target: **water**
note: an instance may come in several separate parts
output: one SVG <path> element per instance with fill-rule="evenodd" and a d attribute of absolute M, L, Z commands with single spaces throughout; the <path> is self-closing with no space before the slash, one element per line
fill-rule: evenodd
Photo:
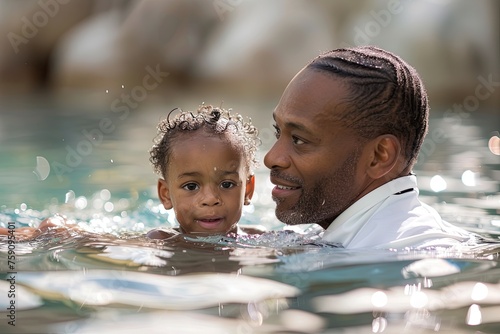
<path fill-rule="evenodd" d="M 350 251 L 320 242 L 315 226 L 305 226 L 299 230 L 283 230 L 284 225 L 276 220 L 265 167 L 257 172 L 257 193 L 241 220 L 244 224 L 264 226 L 270 231 L 262 236 L 214 237 L 180 235 L 163 241 L 145 239 L 144 233 L 153 227 L 175 227 L 172 213 L 163 209 L 155 195 L 156 178 L 148 163 L 148 150 L 155 133 L 155 126 L 164 111 L 157 108 L 122 119 L 106 110 L 98 111 L 44 102 L 33 108 L 32 103 L 12 102 L 4 106 L 0 115 L 1 225 L 6 228 L 9 220 L 19 226 L 35 226 L 44 218 L 60 212 L 80 225 L 80 231 L 52 230 L 31 241 L 15 244 L 15 260 L 8 262 L 9 243 L 5 239 L 0 242 L 0 333 L 135 333 L 139 331 L 170 333 L 397 333 L 408 331 L 423 333 L 447 332 L 460 333 L 500 333 L 500 274 L 498 237 L 500 233 L 499 157 L 487 150 L 487 141 L 497 130 L 493 113 L 452 123 L 435 114 L 430 132 L 444 128 L 447 138 L 430 137 L 416 170 L 423 199 L 437 208 L 447 220 L 489 238 L 492 242 L 477 246 L 446 250 Z M 8 309 L 15 302 L 15 313 Z M 8 297 L 12 289 L 16 297 Z"/>

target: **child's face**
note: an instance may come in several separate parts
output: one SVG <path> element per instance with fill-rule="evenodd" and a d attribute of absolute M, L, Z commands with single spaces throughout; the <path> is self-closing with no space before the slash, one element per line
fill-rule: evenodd
<path fill-rule="evenodd" d="M 252 198 L 254 186 L 254 177 L 247 174 L 244 156 L 227 141 L 223 140 L 217 135 L 208 134 L 202 129 L 191 133 L 183 134 L 174 142 L 167 167 L 166 180 L 160 179 L 158 183 L 158 189 L 159 197 L 166 209 L 174 208 L 175 214 L 183 232 L 188 233 L 196 232 L 225 233 L 236 230 L 236 225 L 241 216 L 243 204 Z"/>

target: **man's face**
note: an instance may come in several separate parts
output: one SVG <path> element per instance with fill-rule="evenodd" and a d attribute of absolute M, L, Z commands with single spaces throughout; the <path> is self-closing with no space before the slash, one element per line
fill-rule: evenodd
<path fill-rule="evenodd" d="M 342 84 L 341 79 L 329 74 L 309 69 L 305 69 L 298 73 L 292 80 L 283 94 L 274 112 L 277 140 L 265 157 L 264 164 L 271 169 L 271 182 L 277 186 L 271 192 L 276 205 L 276 217 L 287 224 L 316 223 L 326 228 L 338 215 L 363 195 L 370 181 L 364 171 L 363 142 L 352 130 L 342 126 L 334 117 L 345 112 L 349 94 L 348 88 Z"/>

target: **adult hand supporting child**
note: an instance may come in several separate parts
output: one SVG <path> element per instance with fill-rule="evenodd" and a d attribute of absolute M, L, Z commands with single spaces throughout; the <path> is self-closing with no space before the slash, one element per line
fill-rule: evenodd
<path fill-rule="evenodd" d="M 64 231 L 75 228 L 77 226 L 72 222 L 67 220 L 64 216 L 58 214 L 51 217 L 45 219 L 36 227 L 22 227 L 14 229 L 0 228 L 0 235 L 13 235 L 16 241 L 24 241 L 31 240 L 49 231 L 63 232 Z"/>

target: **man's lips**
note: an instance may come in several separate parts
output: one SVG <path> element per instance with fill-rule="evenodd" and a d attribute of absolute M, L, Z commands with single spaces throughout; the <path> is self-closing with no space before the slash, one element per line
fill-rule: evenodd
<path fill-rule="evenodd" d="M 273 177 L 271 177 L 271 182 L 276 185 L 275 186 L 272 191 L 272 196 L 275 197 L 285 197 L 290 195 L 296 191 L 301 189 L 301 187 L 297 185 L 286 182 L 283 182 L 283 181 Z"/>

